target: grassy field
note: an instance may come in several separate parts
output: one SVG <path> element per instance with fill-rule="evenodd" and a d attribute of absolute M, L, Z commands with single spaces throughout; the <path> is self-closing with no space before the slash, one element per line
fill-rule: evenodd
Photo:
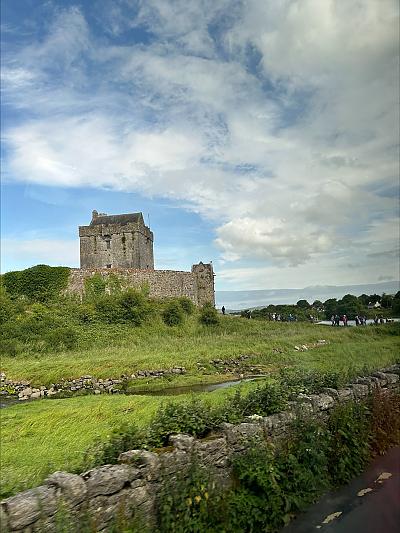
<path fill-rule="evenodd" d="M 177 365 L 186 367 L 187 375 L 151 380 L 136 380 L 140 388 L 157 389 L 167 386 L 220 381 L 231 377 L 219 373 L 209 362 L 213 359 L 231 359 L 242 354 L 251 354 L 251 358 L 244 363 L 255 365 L 271 374 L 285 366 L 301 369 L 314 369 L 322 371 L 355 372 L 365 367 L 372 369 L 386 366 L 398 360 L 399 346 L 399 325 L 369 326 L 362 328 L 334 328 L 301 323 L 276 323 L 225 317 L 219 326 L 212 328 L 201 327 L 191 318 L 180 328 L 170 328 L 159 324 L 135 328 L 127 325 L 87 326 L 80 331 L 80 344 L 78 350 L 62 353 L 34 354 L 2 358 L 2 369 L 11 379 L 28 379 L 37 384 L 46 384 L 87 374 L 105 378 L 128 374 L 140 369 L 168 368 Z M 1 478 L 3 495 L 40 483 L 48 473 L 58 469 L 70 470 L 79 469 L 84 463 L 85 451 L 97 440 L 106 440 L 113 429 L 126 422 L 146 425 L 161 403 L 167 400 L 178 402 L 188 400 L 188 395 L 171 397 L 131 396 L 91 396 L 60 400 L 43 400 L 9 407 L 1 411 Z M 205 394 L 209 401 L 217 403 L 233 392 L 234 388 Z M 320 339 L 325 339 L 328 344 L 299 352 L 293 347 L 314 343 Z M 198 370 L 197 362 L 203 363 L 205 370 Z M 249 390 L 254 383 L 241 386 Z"/>
<path fill-rule="evenodd" d="M 41 483 L 47 475 L 57 470 L 74 471 L 82 471 L 86 462 L 85 453 L 97 441 L 106 441 L 113 429 L 132 422 L 139 426 L 145 426 L 160 406 L 167 401 L 182 402 L 194 397 L 204 397 L 204 394 L 186 394 L 184 395 L 164 397 L 139 396 L 88 396 L 64 399 L 41 401 L 18 405 L 13 405 L 1 411 L 1 473 L 0 477 L 1 495 L 5 496 Z M 239 388 L 244 392 L 254 387 L 254 383 L 245 383 L 233 388 L 215 391 L 206 394 L 207 401 L 215 405 L 221 402 Z"/>
<path fill-rule="evenodd" d="M 229 317 L 224 317 L 219 326 L 209 328 L 199 325 L 194 318 L 188 319 L 183 326 L 171 328 L 161 323 L 151 324 L 137 328 L 127 325 L 95 325 L 79 326 L 79 346 L 71 351 L 48 353 L 33 353 L 21 354 L 16 357 L 2 357 L 1 368 L 10 379 L 26 379 L 37 385 L 47 385 L 65 379 L 72 379 L 87 374 L 100 378 L 118 377 L 123 374 L 129 375 L 137 370 L 165 368 L 176 366 L 185 366 L 188 372 L 185 378 L 186 382 L 215 381 L 215 368 L 208 363 L 213 359 L 231 359 L 243 354 L 251 355 L 250 363 L 270 370 L 285 365 L 303 366 L 323 370 L 342 370 L 350 367 L 359 368 L 365 365 L 381 366 L 392 360 L 399 339 L 395 334 L 397 325 L 356 328 L 335 328 L 304 323 L 280 323 Z M 328 345 L 302 352 L 295 351 L 294 347 L 313 343 L 320 339 L 325 339 Z M 199 372 L 197 363 L 201 363 L 207 370 Z M 392 335 L 384 334 L 391 331 Z"/>

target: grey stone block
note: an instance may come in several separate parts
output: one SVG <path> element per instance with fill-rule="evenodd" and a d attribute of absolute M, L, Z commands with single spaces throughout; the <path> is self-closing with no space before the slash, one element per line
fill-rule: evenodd
<path fill-rule="evenodd" d="M 115 493 L 119 491 L 133 480 L 136 474 L 136 469 L 124 464 L 118 465 L 107 465 L 94 469 L 93 469 L 81 475 L 86 482 L 87 492 L 88 499 L 100 495 L 106 495 Z"/>
<path fill-rule="evenodd" d="M 87 490 L 86 485 L 81 476 L 64 472 L 55 472 L 46 479 L 45 483 L 49 486 L 53 486 L 58 490 L 60 494 L 71 506 L 75 506 L 82 502 L 87 497 Z"/>
<path fill-rule="evenodd" d="M 169 436 L 169 440 L 170 444 L 176 448 L 181 450 L 190 451 L 193 447 L 194 441 L 195 441 L 194 437 L 191 436 L 186 434 L 177 434 Z"/>
<path fill-rule="evenodd" d="M 40 518 L 41 514 L 40 501 L 34 488 L 20 493 L 15 496 L 8 498 L 2 502 L 3 510 L 5 507 L 8 517 L 8 525 L 11 530 L 17 530 L 25 528 Z"/>

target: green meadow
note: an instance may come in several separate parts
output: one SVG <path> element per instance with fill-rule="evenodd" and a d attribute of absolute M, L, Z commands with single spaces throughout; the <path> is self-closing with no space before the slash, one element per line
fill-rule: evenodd
<path fill-rule="evenodd" d="M 216 369 L 210 362 L 215 359 L 229 360 L 244 354 L 252 356 L 245 362 L 249 365 L 258 365 L 260 369 L 268 372 L 286 365 L 311 368 L 323 371 L 336 371 L 361 368 L 365 365 L 373 367 L 384 365 L 393 360 L 398 344 L 398 324 L 392 325 L 338 328 L 299 322 L 295 323 L 283 323 L 226 316 L 221 318 L 218 325 L 210 327 L 199 324 L 196 316 L 190 316 L 181 326 L 171 327 L 157 321 L 138 327 L 127 324 L 91 324 L 74 326 L 78 338 L 77 347 L 67 350 L 36 351 L 28 346 L 26 350 L 16 356 L 2 355 L 1 369 L 11 380 L 29 379 L 33 385 L 48 385 L 64 379 L 72 379 L 88 374 L 100 378 L 117 378 L 123 374 L 128 376 L 138 370 L 150 369 L 166 369 L 175 366 L 184 366 L 188 372 L 183 381 L 187 383 L 215 381 Z M 326 341 L 326 345 L 304 351 L 296 351 L 295 346 L 310 345 L 322 339 Z M 170 378 L 172 384 L 182 382 L 182 377 Z M 198 371 L 199 365 L 206 370 Z"/>
<path fill-rule="evenodd" d="M 11 379 L 30 379 L 35 385 L 48 384 L 64 378 L 74 378 L 87 374 L 105 378 L 129 374 L 141 369 L 151 369 L 185 366 L 188 372 L 182 376 L 135 380 L 131 383 L 144 391 L 166 387 L 223 381 L 236 376 L 223 373 L 209 362 L 214 359 L 231 359 L 244 354 L 251 355 L 244 363 L 273 378 L 281 368 L 335 372 L 344 376 L 352 376 L 359 372 L 386 366 L 398 361 L 399 345 L 399 324 L 353 328 L 335 328 L 304 323 L 280 323 L 234 317 L 222 317 L 217 325 L 210 327 L 199 325 L 195 315 L 187 318 L 182 326 L 170 327 L 158 322 L 136 327 L 126 324 L 91 324 L 78 327 L 78 345 L 72 350 L 40 353 L 28 350 L 26 354 L 3 357 L 1 369 Z M 125 424 L 134 423 L 140 426 L 148 424 L 158 407 L 168 401 L 177 402 L 188 401 L 191 393 L 177 396 L 115 395 L 93 395 L 61 399 L 46 399 L 11 406 L 1 411 L 1 434 L 2 494 L 6 495 L 41 483 L 47 474 L 55 470 L 79 471 L 85 467 L 87 460 L 87 450 L 97 442 L 105 442 L 113 430 Z M 214 404 L 222 401 L 239 387 L 246 392 L 256 385 L 247 383 L 226 389 L 197 394 Z M 297 351 L 294 346 L 310 345 L 309 350 Z M 317 347 L 311 346 L 322 338 L 327 343 Z"/>

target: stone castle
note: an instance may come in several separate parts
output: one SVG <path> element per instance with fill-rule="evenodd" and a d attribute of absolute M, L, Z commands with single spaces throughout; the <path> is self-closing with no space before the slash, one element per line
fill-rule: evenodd
<path fill-rule="evenodd" d="M 107 215 L 93 210 L 90 226 L 79 226 L 80 246 L 80 268 L 117 268 L 154 269 L 153 242 L 153 234 L 145 224 L 142 213 L 138 213 L 115 215 Z"/>
<path fill-rule="evenodd" d="M 80 269 L 72 269 L 69 284 L 68 290 L 73 292 L 84 293 L 84 280 L 97 273 L 104 277 L 115 274 L 127 284 L 135 287 L 148 286 L 150 297 L 161 298 L 168 298 L 186 296 L 196 305 L 202 305 L 207 302 L 215 304 L 214 281 L 214 274 L 212 264 L 205 264 L 201 262 L 192 266 L 192 271 L 154 270 L 154 264 L 153 245 L 154 237 L 149 227 L 145 225 L 142 213 L 110 215 L 93 211 L 89 226 L 79 226 L 80 248 Z"/>

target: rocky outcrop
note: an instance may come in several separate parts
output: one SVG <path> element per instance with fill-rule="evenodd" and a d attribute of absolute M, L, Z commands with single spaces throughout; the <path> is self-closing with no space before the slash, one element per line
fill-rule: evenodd
<path fill-rule="evenodd" d="M 229 486 L 231 479 L 231 458 L 244 450 L 256 439 L 268 439 L 279 444 L 280 440 L 287 438 L 292 423 L 299 413 L 306 413 L 315 417 L 327 417 L 332 409 L 339 403 L 366 398 L 374 387 L 378 387 L 383 391 L 398 390 L 400 383 L 400 365 L 394 365 L 368 377 L 361 377 L 344 389 L 326 389 L 323 393 L 315 395 L 299 395 L 298 400 L 290 403 L 289 410 L 265 417 L 257 415 L 248 416 L 242 423 L 236 425 L 224 423 L 218 432 L 204 439 L 197 439 L 188 435 L 171 435 L 168 448 L 154 451 L 144 450 L 131 450 L 120 454 L 118 465 L 106 465 L 92 469 L 79 475 L 62 472 L 56 472 L 47 478 L 44 485 L 28 490 L 2 501 L 0 511 L 1 531 L 19 532 L 56 531 L 57 519 L 60 509 L 67 513 L 69 520 L 79 522 L 84 516 L 90 520 L 92 531 L 108 531 L 116 516 L 132 517 L 139 516 L 150 526 L 154 524 L 157 501 L 164 477 L 172 479 L 186 469 L 194 457 L 210 473 L 221 488 Z"/>

